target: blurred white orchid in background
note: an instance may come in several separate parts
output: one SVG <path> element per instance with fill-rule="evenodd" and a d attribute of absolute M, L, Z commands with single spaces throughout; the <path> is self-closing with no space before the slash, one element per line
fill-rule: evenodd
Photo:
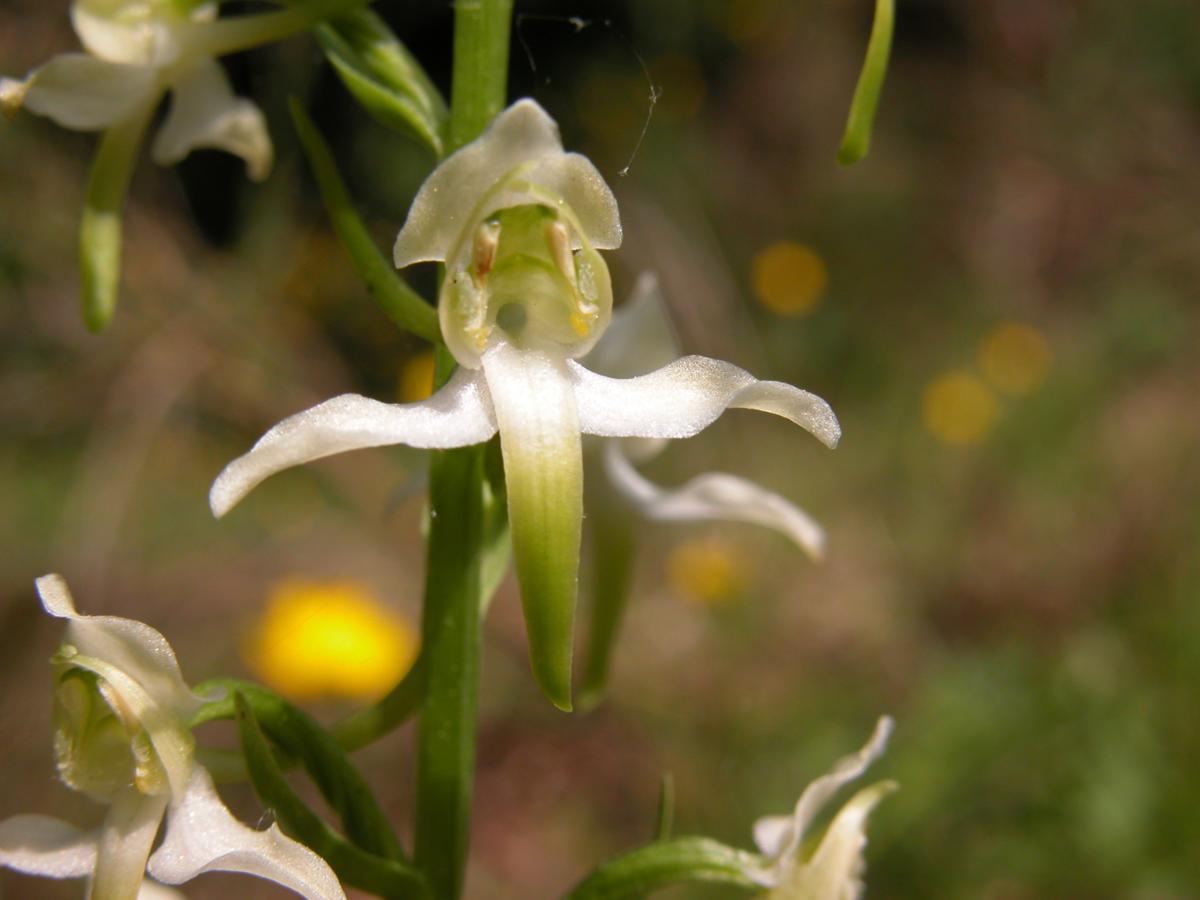
<path fill-rule="evenodd" d="M 856 900 L 862 893 L 863 854 L 866 844 L 865 825 L 870 812 L 879 801 L 898 788 L 894 781 L 883 781 L 859 790 L 837 813 L 814 849 L 804 853 L 805 833 L 821 810 L 840 788 L 861 776 L 884 751 L 893 726 L 890 717 L 881 717 L 868 743 L 860 751 L 837 762 L 830 772 L 809 784 L 800 797 L 792 814 L 761 818 L 754 825 L 755 842 L 766 857 L 766 865 L 745 873 L 756 883 L 768 889 L 767 900 Z"/>
<path fill-rule="evenodd" d="M 235 96 L 215 56 L 276 38 L 282 13 L 218 21 L 216 3 L 184 3 L 159 0 L 78 0 L 71 7 L 72 24 L 87 53 L 63 53 L 31 72 L 23 81 L 0 79 L 0 107 L 11 118 L 21 106 L 74 130 L 119 129 L 131 155 L 136 153 L 140 137 L 164 92 L 172 92 L 172 105 L 151 149 L 155 161 L 170 166 L 198 147 L 222 148 L 245 159 L 249 176 L 259 181 L 269 174 L 273 153 L 263 114 L 253 102 Z"/>
<path fill-rule="evenodd" d="M 641 515 L 649 519 L 664 521 L 737 521 L 760 525 L 783 534 L 815 560 L 824 556 L 825 531 L 805 512 L 782 497 L 746 479 L 719 472 L 704 473 L 675 488 L 663 488 L 642 476 L 634 466 L 658 455 L 666 446 L 666 440 L 629 438 L 607 440 L 603 449 L 603 464 L 610 481 Z M 629 300 L 613 316 L 610 327 L 584 361 L 590 369 L 611 377 L 632 378 L 664 365 L 680 356 L 680 347 L 655 275 L 647 271 L 641 275 Z"/>
<path fill-rule="evenodd" d="M 262 111 L 251 101 L 235 96 L 217 57 L 271 42 L 311 27 L 328 16 L 361 5 L 368 0 L 300 0 L 287 10 L 217 19 L 217 3 L 200 0 L 75 0 L 71 8 L 72 24 L 87 53 L 60 53 L 22 80 L 0 77 L 0 110 L 11 119 L 23 106 L 70 129 L 104 132 L 89 175 L 80 234 L 83 313 L 88 328 L 99 331 L 110 322 L 116 305 L 121 266 L 122 210 L 143 137 L 164 94 L 171 93 L 171 105 L 152 145 L 152 158 L 164 165 L 176 164 L 196 148 L 219 148 L 242 157 L 252 180 L 266 179 L 272 166 L 273 150 Z"/>
<path fill-rule="evenodd" d="M 556 124 L 534 100 L 521 100 L 501 113 L 481 137 L 450 156 L 431 174 L 418 193 L 394 248 L 397 266 L 435 260 L 447 264 L 439 304 L 442 336 L 460 367 L 436 395 L 421 403 L 392 405 L 355 395 L 343 395 L 282 421 L 219 475 L 209 496 L 214 513 L 221 516 L 263 479 L 285 468 L 348 450 L 394 444 L 447 449 L 482 442 L 500 432 L 515 560 L 535 673 L 547 696 L 561 708 L 570 709 L 571 654 L 582 514 L 582 433 L 611 437 L 680 438 L 695 435 L 731 407 L 761 410 L 788 418 L 833 447 L 841 432 L 836 418 L 824 400 L 790 385 L 760 380 L 730 363 L 696 356 L 683 357 L 638 378 L 608 378 L 574 361 L 593 347 L 610 320 L 612 300 L 608 269 L 597 250 L 618 247 L 622 236 L 615 198 L 595 167 L 579 154 L 564 153 Z"/>
<path fill-rule="evenodd" d="M 86 832 L 58 819 L 37 815 L 18 815 L 0 822 L 0 864 L 24 873 L 55 878 L 89 878 L 91 900 L 151 900 L 179 895 L 144 879 L 146 872 L 159 883 L 180 884 L 208 871 L 242 872 L 272 880 L 311 900 L 344 900 L 345 895 L 328 864 L 306 847 L 282 834 L 276 826 L 257 832 L 233 818 L 216 793 L 209 773 L 195 762 L 188 720 L 205 701 L 184 683 L 173 651 L 161 633 L 138 621 L 110 616 L 79 615 L 64 579 L 51 574 L 36 580 L 44 610 L 68 621 L 64 642 L 54 658 L 56 672 L 54 749 L 62 782 L 109 806 L 101 826 Z M 167 832 L 159 848 L 150 854 L 165 815 Z"/>

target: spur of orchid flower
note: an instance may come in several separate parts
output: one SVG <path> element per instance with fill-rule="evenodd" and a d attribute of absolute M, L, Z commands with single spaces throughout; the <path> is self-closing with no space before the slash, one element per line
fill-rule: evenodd
<path fill-rule="evenodd" d="M 486 441 L 499 431 L 506 480 L 513 549 L 535 676 L 549 699 L 563 710 L 571 708 L 571 659 L 582 515 L 582 433 L 611 437 L 682 438 L 697 434 L 730 407 L 755 409 L 788 418 L 833 447 L 841 432 L 836 418 L 823 399 L 792 386 L 758 379 L 730 363 L 696 356 L 683 357 L 641 377 L 618 379 L 597 374 L 577 362 L 596 342 L 610 321 L 612 301 L 608 269 L 598 250 L 617 248 L 622 236 L 615 197 L 595 167 L 581 154 L 564 153 L 556 124 L 535 101 L 525 99 L 503 111 L 480 138 L 448 157 L 421 186 L 395 245 L 395 263 L 401 268 L 420 261 L 443 261 L 447 269 L 438 304 L 442 337 L 460 367 L 428 401 L 395 406 L 348 393 L 293 416 L 269 430 L 249 452 L 230 463 L 213 484 L 209 503 L 222 516 L 259 482 L 281 469 L 348 450 L 394 444 L 448 449 Z"/>
<path fill-rule="evenodd" d="M 829 773 L 810 783 L 799 799 L 792 814 L 760 818 L 754 825 L 754 840 L 766 858 L 763 866 L 747 870 L 746 874 L 754 882 L 767 889 L 766 900 L 855 900 L 862 895 L 863 852 L 867 842 L 865 832 L 866 819 L 879 801 L 898 788 L 894 781 L 883 781 L 859 790 L 836 814 L 815 848 L 809 854 L 804 851 L 806 832 L 814 819 L 839 789 L 861 776 L 884 751 L 893 726 L 891 718 L 882 716 L 867 744 L 857 753 L 840 760 Z"/>
<path fill-rule="evenodd" d="M 180 884 L 208 871 L 241 872 L 272 880 L 311 900 L 346 900 L 329 864 L 306 847 L 283 835 L 276 826 L 257 832 L 233 818 L 216 793 L 209 773 L 195 761 L 188 720 L 205 701 L 185 685 L 172 648 L 158 631 L 133 619 L 78 614 L 64 579 L 48 574 L 35 582 L 46 613 L 68 621 L 64 641 L 55 657 L 55 753 L 62 782 L 109 806 L 101 826 L 86 832 L 62 821 L 41 815 L 18 815 L 0 822 L 0 864 L 24 873 L 55 878 L 88 878 L 90 900 L 147 900 L 179 895 L 144 879 L 146 872 L 159 883 Z M 165 816 L 167 833 L 157 850 L 150 852 Z"/>
<path fill-rule="evenodd" d="M 644 518 L 661 521 L 736 521 L 760 525 L 781 533 L 815 560 L 823 557 L 825 543 L 825 532 L 808 514 L 784 498 L 748 480 L 721 472 L 704 473 L 675 488 L 663 488 L 640 475 L 634 463 L 645 463 L 665 449 L 667 440 L 629 438 L 606 440 L 602 451 L 604 468 L 611 484 Z M 669 363 L 680 355 L 679 343 L 654 273 L 646 272 L 640 276 L 628 301 L 613 315 L 610 327 L 583 361 L 590 369 L 610 377 L 632 378 Z"/>
<path fill-rule="evenodd" d="M 364 0 L 307 0 L 283 11 L 217 19 L 217 3 L 200 0 L 75 0 L 70 9 L 73 27 L 86 52 L 58 54 L 22 80 L 0 77 L 0 110 L 11 119 L 22 106 L 73 130 L 106 132 L 91 171 L 82 237 L 86 319 L 94 330 L 106 325 L 115 304 L 119 266 L 120 211 L 143 137 L 164 94 L 171 92 L 171 106 L 152 144 L 151 155 L 159 164 L 173 165 L 198 148 L 222 149 L 242 157 L 252 180 L 264 180 L 272 167 L 273 149 L 262 112 L 253 102 L 236 96 L 216 57 L 267 43 L 310 27 L 326 16 Z"/>

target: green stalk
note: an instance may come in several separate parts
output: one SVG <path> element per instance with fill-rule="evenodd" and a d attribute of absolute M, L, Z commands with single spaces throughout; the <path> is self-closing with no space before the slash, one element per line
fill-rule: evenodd
<path fill-rule="evenodd" d="M 475 139 L 506 104 L 512 0 L 457 0 L 455 17 L 454 57 L 449 128 L 449 153 Z"/>
<path fill-rule="evenodd" d="M 201 55 L 218 56 L 239 52 L 284 39 L 312 28 L 321 22 L 366 5 L 371 0 L 298 0 L 291 7 L 283 11 L 234 16 L 195 26 L 185 37 L 187 50 Z"/>
<path fill-rule="evenodd" d="M 887 71 L 894 28 L 895 0 L 876 0 L 874 18 L 865 59 L 853 97 L 844 134 L 838 153 L 838 162 L 842 165 L 852 165 L 866 156 L 869 150 L 874 119 Z"/>
<path fill-rule="evenodd" d="M 430 521 L 423 617 L 424 700 L 417 736 L 414 862 L 426 875 L 438 900 L 456 900 L 461 895 L 467 857 L 474 775 L 481 646 L 480 627 L 482 568 L 486 537 L 485 476 L 486 445 L 434 452 L 430 468 Z M 512 0 L 460 0 L 456 8 L 453 76 L 448 152 L 476 138 L 505 103 Z M 454 363 L 444 346 L 436 347 L 439 383 L 449 376 Z"/>

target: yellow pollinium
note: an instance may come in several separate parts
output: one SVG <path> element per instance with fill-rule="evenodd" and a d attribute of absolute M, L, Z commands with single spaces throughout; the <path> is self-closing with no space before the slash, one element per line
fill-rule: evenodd
<path fill-rule="evenodd" d="M 265 610 L 243 651 L 247 663 L 259 678 L 281 694 L 300 701 L 337 697 L 370 699 L 383 694 L 404 676 L 415 660 L 419 643 L 417 632 L 408 620 L 385 608 L 365 586 L 351 581 L 324 582 L 288 579 L 275 584 Z"/>

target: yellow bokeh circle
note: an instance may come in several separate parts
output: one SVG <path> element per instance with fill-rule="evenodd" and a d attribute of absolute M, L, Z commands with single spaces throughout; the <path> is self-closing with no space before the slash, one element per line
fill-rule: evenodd
<path fill-rule="evenodd" d="M 246 663 L 262 681 L 283 695 L 302 701 L 329 697 L 374 698 L 388 691 L 411 667 L 418 651 L 419 637 L 411 622 L 384 607 L 367 587 L 351 581 L 322 582 L 288 578 L 273 586 L 266 608 L 244 647 Z"/>
<path fill-rule="evenodd" d="M 822 258 L 811 247 L 793 242 L 777 242 L 761 250 L 752 261 L 751 280 L 754 294 L 761 306 L 778 315 L 797 316 L 811 312 L 821 301 L 828 283 L 828 271 Z"/>
<path fill-rule="evenodd" d="M 432 395 L 435 370 L 435 361 L 432 351 L 422 351 L 409 358 L 403 365 L 400 372 L 397 393 L 400 400 L 405 403 L 418 402 L 426 399 Z"/>
<path fill-rule="evenodd" d="M 743 561 L 733 547 L 724 541 L 711 537 L 682 542 L 672 550 L 667 560 L 667 576 L 670 584 L 683 598 L 701 605 L 715 605 L 730 601 L 738 595 L 745 584 L 746 574 Z"/>
<path fill-rule="evenodd" d="M 1023 394 L 1034 390 L 1044 381 L 1051 361 L 1051 350 L 1047 338 L 1032 326 L 1009 321 L 994 328 L 981 340 L 978 351 L 979 366 L 984 376 L 996 389 L 1009 394 Z"/>
<path fill-rule="evenodd" d="M 947 443 L 958 445 L 974 444 L 982 440 L 994 424 L 998 411 L 997 399 L 985 383 L 968 371 L 952 371 L 940 375 L 927 385 L 924 392 L 922 413 L 925 426 L 934 436 Z"/>

